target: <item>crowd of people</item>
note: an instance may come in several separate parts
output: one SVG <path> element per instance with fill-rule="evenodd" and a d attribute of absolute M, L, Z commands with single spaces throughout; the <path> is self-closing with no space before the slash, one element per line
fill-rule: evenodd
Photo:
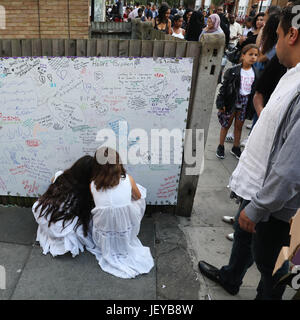
<path fill-rule="evenodd" d="M 223 216 L 224 221 L 233 224 L 235 232 L 226 236 L 233 241 L 231 254 L 228 264 L 219 269 L 205 261 L 200 261 L 198 265 L 201 273 L 221 286 L 232 295 L 236 295 L 239 291 L 246 273 L 254 261 L 261 275 L 257 290 L 256 300 L 281 300 L 287 284 L 279 280 L 289 272 L 289 264 L 285 263 L 273 274 L 277 258 L 283 246 L 290 246 L 290 222 L 300 206 L 300 162 L 297 155 L 300 149 L 300 145 L 296 137 L 300 132 L 300 29 L 299 24 L 293 24 L 297 11 L 293 9 L 300 1 L 292 1 L 284 8 L 270 6 L 265 14 L 260 12 L 246 20 L 253 23 L 247 26 L 247 33 L 233 26 L 230 30 L 231 50 L 240 51 L 240 57 L 225 73 L 217 98 L 218 117 L 221 126 L 219 143 L 216 154 L 219 159 L 224 159 L 225 155 L 224 143 L 228 131 L 234 120 L 233 139 L 228 137 L 227 141 L 233 141 L 231 152 L 239 161 L 229 180 L 230 197 L 236 199 L 239 204 L 239 208 L 235 216 Z M 245 119 L 254 120 L 242 153 L 240 143 L 241 132 Z"/>
<path fill-rule="evenodd" d="M 154 27 L 167 33 L 175 37 L 178 37 L 190 41 L 198 41 L 203 29 L 205 29 L 204 33 L 211 33 L 216 31 L 215 26 L 219 23 L 222 30 L 225 33 L 227 44 L 229 40 L 229 21 L 223 11 L 223 6 L 218 7 L 214 12 L 210 12 L 210 10 L 193 10 L 189 8 L 185 9 L 183 7 L 175 8 L 176 7 L 171 8 L 165 1 L 158 7 L 154 4 L 149 3 L 145 6 L 137 2 L 133 8 L 128 6 L 123 8 L 119 0 L 113 7 L 107 7 L 107 18 L 109 21 L 122 22 L 129 22 L 133 19 L 141 19 L 141 21 L 152 21 Z M 220 24 L 212 14 L 217 14 L 220 18 Z"/>
<path fill-rule="evenodd" d="M 219 143 L 216 154 L 219 159 L 224 159 L 226 135 L 234 122 L 232 155 L 239 160 L 229 180 L 231 195 L 239 202 L 239 208 L 235 216 L 225 216 L 223 220 L 234 225 L 233 244 L 229 263 L 219 269 L 205 261 L 199 261 L 199 268 L 202 274 L 221 285 L 232 296 L 238 293 L 244 276 L 250 266 L 255 262 L 261 275 L 256 300 L 282 299 L 285 288 L 284 284 L 278 284 L 279 279 L 288 272 L 286 263 L 273 275 L 273 269 L 282 246 L 289 246 L 289 222 L 300 206 L 300 146 L 299 142 L 300 130 L 300 26 L 293 23 L 296 12 L 293 7 L 300 4 L 297 0 L 282 8 L 271 6 L 266 13 L 259 12 L 245 20 L 244 30 L 237 24 L 234 15 L 229 15 L 228 21 L 221 6 L 215 13 L 207 15 L 200 11 L 187 10 L 179 13 L 171 10 L 164 2 L 157 12 L 150 6 L 142 12 L 139 6 L 127 15 L 128 19 L 136 14 L 152 22 L 154 27 L 167 33 L 196 42 L 205 33 L 227 33 L 226 49 L 240 51 L 239 60 L 225 72 L 217 97 L 218 118 L 221 126 Z M 47 191 L 33 206 L 33 212 L 38 225 L 37 239 L 46 255 L 49 251 L 54 257 L 70 251 L 74 257 L 85 248 L 95 256 L 103 270 L 121 278 L 131 278 L 150 271 L 154 264 L 149 248 L 143 246 L 137 236 L 145 209 L 146 188 L 136 184 L 133 178 L 127 174 L 117 151 L 104 147 L 97 150 L 94 157 L 86 156 L 79 159 L 71 168 L 56 173 Z M 254 120 L 242 153 L 240 139 L 245 119 Z"/>

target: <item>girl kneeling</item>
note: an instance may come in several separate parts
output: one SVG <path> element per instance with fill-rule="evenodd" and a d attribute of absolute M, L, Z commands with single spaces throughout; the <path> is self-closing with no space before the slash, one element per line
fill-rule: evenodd
<path fill-rule="evenodd" d="M 72 167 L 65 171 L 58 171 L 53 179 L 51 184 L 48 189 L 34 204 L 32 208 L 33 213 L 38 225 L 37 236 L 36 240 L 39 241 L 40 245 L 43 249 L 43 254 L 50 252 L 52 256 L 62 255 L 69 251 L 74 257 L 84 250 L 84 245 L 87 248 L 94 248 L 94 244 L 88 230 L 90 226 L 91 218 L 91 210 L 94 206 L 93 200 L 90 193 L 89 187 L 94 159 L 90 156 L 84 156 L 75 162 Z"/>
<path fill-rule="evenodd" d="M 103 147 L 98 149 L 95 155 L 95 166 L 93 172 L 93 180 L 91 183 L 91 190 L 96 207 L 92 210 L 93 220 L 93 238 L 97 250 L 88 250 L 96 256 L 102 270 L 121 278 L 133 278 L 140 274 L 147 273 L 152 269 L 154 262 L 149 248 L 143 246 L 137 236 L 140 230 L 140 224 L 144 214 L 146 205 L 145 201 L 146 193 L 146 189 L 141 186 L 136 184 L 133 178 L 127 174 L 122 164 L 118 153 L 114 150 L 107 147 Z"/>

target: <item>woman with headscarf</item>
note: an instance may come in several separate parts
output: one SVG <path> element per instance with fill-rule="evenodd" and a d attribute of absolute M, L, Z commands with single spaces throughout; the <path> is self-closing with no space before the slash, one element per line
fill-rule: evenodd
<path fill-rule="evenodd" d="M 220 26 L 220 18 L 218 14 L 214 14 L 210 15 L 207 21 L 207 24 L 206 29 L 205 27 L 200 35 L 199 40 L 203 33 L 204 34 L 208 33 L 213 34 L 220 33 L 224 33 Z"/>

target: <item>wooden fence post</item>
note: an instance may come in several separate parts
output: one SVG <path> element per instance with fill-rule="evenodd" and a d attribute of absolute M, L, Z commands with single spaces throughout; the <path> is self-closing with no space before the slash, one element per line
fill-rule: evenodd
<path fill-rule="evenodd" d="M 204 35 L 199 42 L 200 48 L 198 53 L 196 47 L 188 49 L 187 56 L 194 56 L 194 62 L 199 64 L 197 74 L 193 75 L 195 82 L 192 86 L 191 103 L 188 114 L 187 123 L 187 129 L 193 129 L 192 136 L 196 134 L 196 129 L 204 129 L 204 137 L 196 136 L 195 140 L 188 133 L 185 137 L 185 144 L 192 141 L 193 156 L 196 156 L 196 139 L 203 138 L 204 147 L 206 142 L 207 136 L 217 83 L 217 80 L 221 65 L 221 60 L 223 55 L 225 39 L 224 35 L 214 34 L 212 35 Z M 193 167 L 185 163 L 183 159 L 178 190 L 177 204 L 175 214 L 181 216 L 191 216 L 195 193 L 197 188 L 200 171 L 200 167 L 196 174 L 188 176 L 186 170 Z M 200 159 L 195 160 L 200 161 L 204 160 L 204 154 L 202 154 Z M 198 167 L 194 165 L 195 169 Z M 198 56 L 198 62 L 196 60 Z"/>

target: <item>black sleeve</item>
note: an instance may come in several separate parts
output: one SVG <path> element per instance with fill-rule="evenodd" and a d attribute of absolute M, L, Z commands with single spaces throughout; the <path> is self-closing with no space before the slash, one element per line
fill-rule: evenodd
<path fill-rule="evenodd" d="M 247 39 L 241 44 L 241 48 L 242 48 L 248 44 L 255 44 L 256 42 L 257 35 L 253 35 L 251 31 L 248 34 Z"/>
<path fill-rule="evenodd" d="M 227 92 L 227 88 L 229 84 L 230 80 L 230 77 L 231 69 L 229 69 L 224 73 L 223 82 L 219 90 L 219 92 L 217 96 L 216 103 L 217 109 L 221 109 L 224 108 L 225 104 L 225 96 Z"/>
<path fill-rule="evenodd" d="M 255 90 L 263 95 L 265 103 L 266 103 L 276 87 L 279 81 L 286 71 L 288 69 L 279 63 L 279 61 L 276 54 L 267 64 L 264 69 L 259 78 L 256 85 Z"/>

